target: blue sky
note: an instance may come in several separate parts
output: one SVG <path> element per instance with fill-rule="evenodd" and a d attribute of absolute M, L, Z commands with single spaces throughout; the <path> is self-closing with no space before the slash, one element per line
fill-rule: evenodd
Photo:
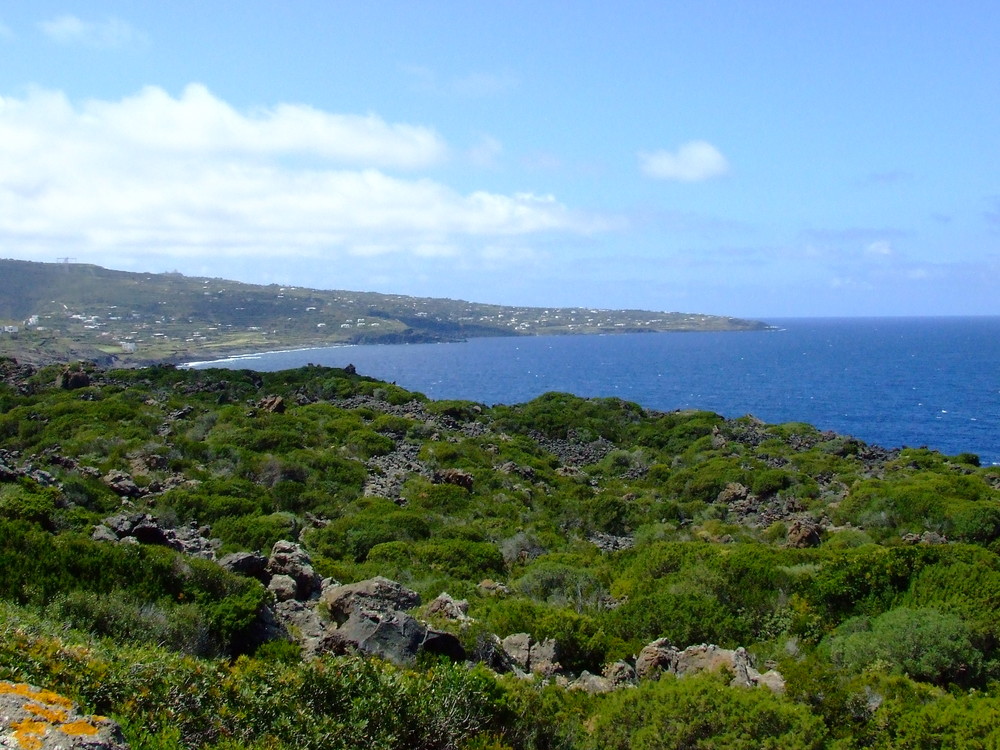
<path fill-rule="evenodd" d="M 45 261 L 65 257 L 125 270 L 172 271 L 246 281 L 443 297 L 509 304 L 674 310 L 754 317 L 1000 314 L 1000 15 L 986 2 L 544 2 L 144 2 L 0 2 L 0 256 Z"/>

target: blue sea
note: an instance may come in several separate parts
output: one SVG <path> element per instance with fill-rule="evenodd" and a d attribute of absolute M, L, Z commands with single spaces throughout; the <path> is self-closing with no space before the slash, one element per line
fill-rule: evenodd
<path fill-rule="evenodd" d="M 463 343 L 345 346 L 257 354 L 190 366 L 238 368 L 272 371 L 314 364 L 342 367 L 353 363 L 359 373 L 386 380 L 436 399 L 467 399 L 487 404 L 524 402 L 548 391 L 564 391 L 583 396 L 617 396 L 655 410 L 706 409 L 731 418 L 751 414 L 767 422 L 801 421 L 887 447 L 926 446 L 950 455 L 968 451 L 979 454 L 983 464 L 1000 463 L 1000 317 L 950 318 L 794 319 L 769 320 L 775 329 L 758 332 L 627 334 L 600 336 L 557 336 L 473 339 Z"/>

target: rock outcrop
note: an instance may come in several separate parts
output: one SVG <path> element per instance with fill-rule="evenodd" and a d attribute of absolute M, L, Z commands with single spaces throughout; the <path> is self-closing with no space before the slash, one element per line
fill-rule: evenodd
<path fill-rule="evenodd" d="M 755 669 L 748 653 L 741 647 L 734 650 L 723 649 L 715 645 L 705 644 L 691 646 L 679 651 L 666 639 L 659 639 L 644 647 L 636 661 L 635 671 L 639 679 L 656 679 L 665 672 L 680 677 L 707 671 L 730 670 L 733 675 L 730 685 L 741 687 L 765 687 L 777 693 L 784 692 L 784 680 L 778 672 L 771 670 L 762 674 Z"/>
<path fill-rule="evenodd" d="M 322 578 L 314 571 L 311 558 L 301 545 L 288 541 L 278 541 L 273 546 L 265 569 L 271 578 L 268 582 L 269 587 L 277 576 L 286 576 L 294 582 L 295 588 L 294 595 L 286 597 L 304 601 L 319 597 L 322 589 Z"/>
<path fill-rule="evenodd" d="M 413 609 L 421 604 L 420 595 L 396 582 L 383 577 L 377 577 L 355 583 L 330 587 L 322 593 L 321 604 L 327 609 L 330 619 L 339 624 L 346 622 L 353 613 L 364 611 L 388 613 Z"/>
<path fill-rule="evenodd" d="M 468 615 L 469 602 L 466 600 L 456 600 L 444 591 L 428 604 L 426 611 L 427 615 L 436 615 L 454 622 L 466 623 L 473 621 Z"/>
<path fill-rule="evenodd" d="M 175 528 L 168 528 L 153 516 L 147 513 L 122 513 L 104 519 L 102 524 L 95 527 L 91 537 L 96 541 L 110 541 L 124 543 L 135 543 L 167 546 L 179 552 L 206 559 L 214 560 L 222 540 L 207 538 L 211 530 L 206 526 L 192 526 Z"/>
<path fill-rule="evenodd" d="M 27 750 L 128 750 L 119 726 L 107 717 L 81 714 L 73 702 L 57 693 L 22 683 L 0 681 L 0 747 Z"/>
<path fill-rule="evenodd" d="M 426 626 L 404 611 L 420 605 L 419 595 L 394 581 L 380 577 L 352 584 L 328 587 L 321 595 L 321 604 L 332 622 L 324 632 L 319 646 L 320 650 L 338 653 L 354 652 L 376 655 L 399 665 L 411 664 L 421 652 L 443 655 L 455 661 L 463 661 L 466 653 L 459 640 L 452 634 Z"/>
<path fill-rule="evenodd" d="M 546 677 L 550 677 L 562 671 L 562 667 L 558 660 L 556 641 L 549 639 L 537 641 L 528 633 L 518 633 L 505 637 L 502 642 L 503 649 L 519 669 L 527 673 L 533 673 Z"/>

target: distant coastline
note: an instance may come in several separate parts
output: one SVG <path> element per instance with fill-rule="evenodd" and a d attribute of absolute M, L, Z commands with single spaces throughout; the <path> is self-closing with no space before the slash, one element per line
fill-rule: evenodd
<path fill-rule="evenodd" d="M 588 308 L 548 308 L 486 304 L 450 299 L 422 298 L 369 292 L 331 291 L 277 285 L 261 286 L 229 280 L 117 271 L 86 264 L 0 260 L 0 276 L 6 280 L 0 300 L 0 354 L 37 364 L 86 359 L 103 365 L 131 366 L 213 360 L 264 352 L 358 344 L 455 342 L 484 337 L 519 337 L 541 335 L 581 335 L 653 332 L 764 330 L 766 322 L 710 314 Z"/>

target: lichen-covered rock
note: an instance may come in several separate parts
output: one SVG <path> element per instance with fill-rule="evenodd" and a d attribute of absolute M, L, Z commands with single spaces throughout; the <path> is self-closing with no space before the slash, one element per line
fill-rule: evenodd
<path fill-rule="evenodd" d="M 0 747 L 23 750 L 129 750 L 116 723 L 105 717 L 81 714 L 73 702 L 59 694 L 23 683 L 0 681 Z"/>
<path fill-rule="evenodd" d="M 509 595 L 511 592 L 509 587 L 502 583 L 494 581 L 491 579 L 485 579 L 476 586 L 479 592 L 485 595 L 501 597 Z"/>

